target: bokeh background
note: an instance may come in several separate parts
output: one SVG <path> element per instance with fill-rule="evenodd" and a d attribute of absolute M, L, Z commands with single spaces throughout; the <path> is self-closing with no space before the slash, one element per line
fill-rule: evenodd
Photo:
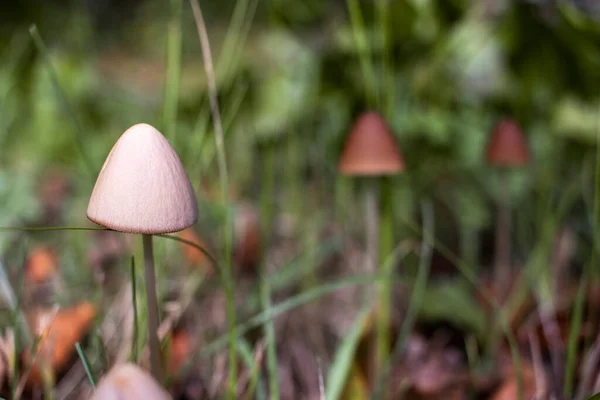
<path fill-rule="evenodd" d="M 493 397 L 522 375 L 526 390 L 542 389 L 532 372 L 531 332 L 539 332 L 546 393 L 575 397 L 578 383 L 582 394 L 593 394 L 598 361 L 590 361 L 592 372 L 582 367 L 586 352 L 596 341 L 599 272 L 594 249 L 599 216 L 597 143 L 600 132 L 600 3 L 593 0 L 369 0 L 238 0 L 200 1 L 211 45 L 224 132 L 229 182 L 226 201 L 220 196 L 222 187 L 201 47 L 190 4 L 183 0 L 0 1 L 0 227 L 91 226 L 84 214 L 97 173 L 114 142 L 129 127 L 142 121 L 154 125 L 167 137 L 182 159 L 199 199 L 201 219 L 185 236 L 221 256 L 228 246 L 222 217 L 227 211 L 233 214 L 233 258 L 238 322 L 251 321 L 241 340 L 250 362 L 240 364 L 240 371 L 256 371 L 257 397 L 269 393 L 267 361 L 252 359 L 272 343 L 278 355 L 277 373 L 281 398 L 317 398 L 319 367 L 327 386 L 345 388 L 345 398 L 363 398 L 372 386 L 362 352 L 374 328 L 360 318 L 365 302 L 358 287 L 368 285 L 362 264 L 365 225 L 361 200 L 362 182 L 339 176 L 338 161 L 352 123 L 364 111 L 377 110 L 392 128 L 406 163 L 405 173 L 383 179 L 384 237 L 381 258 L 392 262 L 396 276 L 390 331 L 401 336 L 404 353 L 392 363 L 394 382 L 413 398 L 463 398 L 469 393 Z M 131 318 L 130 256 L 141 256 L 137 240 L 99 231 L 4 231 L 0 232 L 5 304 L 3 326 L 10 328 L 15 304 L 24 316 L 59 305 L 61 310 L 94 298 L 93 328 L 84 341 L 93 369 L 98 376 L 116 361 L 128 339 L 109 341 L 112 313 Z M 226 294 L 206 259 L 175 242 L 159 241 L 159 293 L 166 317 L 173 316 L 165 341 L 179 331 L 193 338 L 181 354 L 201 354 L 202 362 L 190 362 L 171 390 L 182 398 L 221 398 L 227 380 L 214 378 L 223 366 Z M 512 207 L 511 297 L 501 300 L 525 362 L 524 372 L 515 373 L 507 343 L 488 353 L 492 307 L 479 293 L 489 287 L 496 228 L 496 198 L 507 193 Z M 514 119 L 524 132 L 532 155 L 528 166 L 510 171 L 506 180 L 485 160 L 485 149 L 495 124 L 504 117 Z M 52 386 L 58 398 L 77 398 L 90 389 L 75 355 L 70 364 L 52 367 L 54 384 L 33 382 L 25 393 Z M 304 297 L 307 304 L 283 311 L 271 326 L 273 336 L 251 317 Z M 423 220 L 434 220 L 436 244 L 423 252 Z M 551 318 L 562 335 L 544 336 L 544 323 L 531 320 Z M 266 283 L 273 305 L 265 305 L 260 294 Z M 39 267 L 34 250 L 40 251 L 50 269 Z M 401 260 L 390 256 L 398 247 L 408 254 Z M 72 369 L 79 371 L 79 380 L 63 378 Z M 353 342 L 343 340 L 359 331 Z"/>

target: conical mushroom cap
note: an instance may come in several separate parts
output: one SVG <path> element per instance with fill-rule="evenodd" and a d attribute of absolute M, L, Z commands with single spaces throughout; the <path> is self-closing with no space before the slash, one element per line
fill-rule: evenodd
<path fill-rule="evenodd" d="M 378 113 L 368 112 L 361 115 L 354 125 L 346 142 L 339 164 L 339 169 L 342 174 L 358 176 L 368 176 L 389 175 L 399 173 L 404 170 L 404 162 L 391 130 L 385 121 Z"/>
<path fill-rule="evenodd" d="M 110 371 L 99 383 L 90 400 L 168 400 L 172 400 L 170 394 L 155 381 L 149 374 L 133 364 L 129 363 L 125 363 L 113 367 Z"/>
<path fill-rule="evenodd" d="M 110 152 L 100 172 L 89 202 L 87 213 L 89 220 L 113 230 L 130 233 L 155 234 L 180 231 L 191 225 L 196 221 L 198 214 L 196 198 L 190 182 L 177 154 L 160 132 L 148 124 L 137 124 L 128 129 L 119 139 Z"/>
<path fill-rule="evenodd" d="M 528 164 L 529 160 L 529 153 L 527 143 L 524 135 L 519 126 L 513 120 L 505 119 L 499 122 L 493 130 L 491 138 L 488 144 L 486 157 L 488 162 L 493 165 L 502 167 L 519 166 Z"/>

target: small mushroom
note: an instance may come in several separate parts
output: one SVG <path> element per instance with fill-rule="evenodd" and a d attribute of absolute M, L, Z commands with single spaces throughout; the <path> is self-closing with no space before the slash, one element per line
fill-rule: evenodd
<path fill-rule="evenodd" d="M 180 231 L 194 224 L 198 216 L 197 201 L 189 179 L 177 154 L 162 134 L 152 126 L 143 123 L 132 126 L 119 139 L 110 152 L 99 174 L 88 205 L 87 216 L 91 221 L 115 231 L 142 234 L 144 257 L 146 290 L 148 309 L 148 329 L 151 359 L 151 371 L 156 380 L 160 380 L 161 370 L 160 343 L 157 335 L 158 323 L 158 307 L 152 238 L 152 234 L 162 234 Z"/>
<path fill-rule="evenodd" d="M 172 400 L 171 395 L 162 387 L 147 373 L 134 364 L 128 363 L 115 365 L 107 375 L 102 378 L 92 396 L 89 400 L 114 400 L 118 399 L 123 400 Z"/>
<path fill-rule="evenodd" d="M 507 170 L 528 165 L 530 156 L 526 140 L 521 129 L 515 121 L 508 119 L 503 119 L 496 124 L 487 147 L 486 156 L 487 161 L 490 165 L 499 168 L 501 189 L 497 201 L 497 224 L 494 269 L 494 281 L 497 288 L 497 295 L 501 298 L 505 297 L 510 280 L 511 258 L 511 241 L 510 237 L 511 215 Z"/>
<path fill-rule="evenodd" d="M 366 228 L 366 249 L 367 253 L 366 268 L 369 273 L 374 273 L 378 264 L 379 236 L 379 223 L 380 219 L 379 208 L 379 186 L 381 177 L 398 174 L 404 171 L 404 161 L 391 129 L 380 114 L 373 112 L 366 112 L 361 115 L 355 123 L 347 139 L 339 164 L 339 171 L 344 175 L 362 178 L 364 185 L 364 193 Z M 389 322 L 389 311 L 387 305 L 383 305 L 380 316 L 378 329 L 383 329 Z M 385 357 L 384 353 L 388 352 L 389 337 L 385 341 L 377 344 L 378 349 L 377 362 L 383 362 Z M 390 287 L 381 286 L 380 299 L 389 302 Z M 371 371 L 374 376 L 378 372 Z"/>

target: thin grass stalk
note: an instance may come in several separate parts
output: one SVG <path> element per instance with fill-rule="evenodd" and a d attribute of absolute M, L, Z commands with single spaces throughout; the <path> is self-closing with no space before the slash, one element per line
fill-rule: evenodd
<path fill-rule="evenodd" d="M 267 142 L 263 154 L 263 171 L 262 173 L 263 185 L 260 198 L 260 215 L 263 226 L 261 228 L 262 242 L 262 252 L 260 286 L 260 296 L 261 308 L 266 311 L 272 309 L 271 296 L 271 289 L 269 280 L 268 261 L 267 256 L 273 219 L 273 207 L 275 172 L 275 151 L 273 143 Z M 272 321 L 266 321 L 263 327 L 266 345 L 267 364 L 269 393 L 269 399 L 279 400 L 278 364 L 277 359 L 275 329 Z"/>
<path fill-rule="evenodd" d="M 579 344 L 579 340 L 580 328 L 583 320 L 584 308 L 586 297 L 586 290 L 589 284 L 591 288 L 598 287 L 600 280 L 600 270 L 598 266 L 598 254 L 600 250 L 599 240 L 600 228 L 600 145 L 597 144 L 595 158 L 595 172 L 594 189 L 592 227 L 593 231 L 591 262 L 586 264 L 581 279 L 570 329 L 568 347 L 566 358 L 567 358 L 565 376 L 564 392 L 565 396 L 572 395 L 574 390 L 574 377 L 576 366 L 577 351 Z M 589 303 L 590 326 L 596 326 L 598 319 L 598 310 L 594 301 Z M 596 135 L 597 143 L 600 144 L 600 127 Z"/>
<path fill-rule="evenodd" d="M 76 350 L 84 368 L 87 377 L 89 381 L 93 388 L 97 387 L 96 386 L 96 379 L 95 379 L 91 369 L 90 364 L 79 342 L 78 341 L 75 345 Z"/>
<path fill-rule="evenodd" d="M 380 101 L 383 107 L 384 115 L 389 118 L 394 111 L 395 95 L 395 86 L 393 72 L 393 67 L 392 52 L 390 34 L 390 0 L 377 0 L 375 4 L 375 10 L 378 22 L 382 53 L 381 54 L 381 78 L 384 83 L 383 87 L 387 89 L 381 95 Z"/>
<path fill-rule="evenodd" d="M 81 125 L 71 104 L 68 99 L 59 82 L 58 77 L 52 63 L 49 52 L 44 42 L 39 33 L 37 26 L 34 24 L 29 27 L 30 34 L 35 44 L 43 58 L 50 76 L 54 88 L 57 94 L 59 102 L 64 112 L 71 120 L 76 130 L 76 134 L 74 136 L 75 143 L 83 159 L 90 178 L 97 175 L 94 165 L 83 143 L 83 137 L 84 133 Z"/>
<path fill-rule="evenodd" d="M 182 4 L 182 0 L 170 0 L 170 14 L 167 32 L 167 64 L 165 85 L 164 112 L 164 121 L 166 137 L 170 140 L 174 142 L 177 128 L 177 113 L 180 87 L 181 65 L 182 39 L 181 24 Z"/>
<path fill-rule="evenodd" d="M 238 64 L 244 52 L 238 51 L 244 44 L 248 35 L 248 24 L 251 24 L 256 10 L 257 0 L 250 4 L 250 0 L 238 0 L 236 2 L 223 44 L 222 49 L 217 62 L 217 67 L 218 81 L 228 79 L 231 72 Z"/>
<path fill-rule="evenodd" d="M 575 301 L 573 312 L 571 320 L 567 346 L 565 371 L 563 389 L 564 398 L 571 398 L 574 394 L 574 387 L 576 364 L 579 345 L 579 339 L 583 318 L 587 285 L 588 281 L 589 267 L 586 267 L 581 277 Z"/>
<path fill-rule="evenodd" d="M 227 197 L 229 191 L 227 167 L 223 129 L 217 95 L 217 89 L 211 50 L 208 35 L 200 6 L 196 0 L 189 0 L 193 13 L 197 28 L 202 50 L 205 71 L 207 78 L 209 98 L 214 127 L 221 188 L 221 195 L 223 206 L 228 203 Z M 229 352 L 229 373 L 228 398 L 235 399 L 237 376 L 237 349 L 236 345 L 237 337 L 236 315 L 234 295 L 235 291 L 234 286 L 232 258 L 232 216 L 228 206 L 226 210 L 224 221 L 224 269 L 223 274 L 226 298 L 226 312 L 230 337 Z"/>
<path fill-rule="evenodd" d="M 373 69 L 371 57 L 371 51 L 368 38 L 366 32 L 365 24 L 361 8 L 358 0 L 347 0 L 347 6 L 349 14 L 356 47 L 359 57 L 365 85 L 366 100 L 369 107 L 378 107 L 378 102 L 376 78 Z"/>
<path fill-rule="evenodd" d="M 421 248 L 418 270 L 410 300 L 408 310 L 401 327 L 396 338 L 395 344 L 390 357 L 386 359 L 384 368 L 379 376 L 372 398 L 375 399 L 382 398 L 384 391 L 384 384 L 388 377 L 393 366 L 400 358 L 403 354 L 407 340 L 414 327 L 426 290 L 431 265 L 432 249 L 432 238 L 435 238 L 435 227 L 433 207 L 431 201 L 427 200 L 423 200 L 421 204 L 423 219 L 423 224 Z M 385 271 L 381 274 L 385 277 L 384 281 L 393 282 L 393 276 L 389 271 Z"/>
<path fill-rule="evenodd" d="M 16 392 L 20 377 L 19 374 L 19 357 L 15 355 L 21 354 L 21 341 L 23 341 L 25 345 L 30 345 L 32 340 L 30 334 L 27 330 L 27 326 L 20 309 L 21 305 L 22 289 L 24 286 L 24 282 L 25 270 L 24 265 L 27 254 L 27 245 L 25 241 L 23 245 L 22 266 L 19 270 L 18 279 L 18 286 L 12 314 L 12 324 L 14 335 L 14 345 L 13 372 L 11 389 L 12 397 L 16 398 Z"/>
<path fill-rule="evenodd" d="M 301 161 L 299 147 L 302 145 L 296 132 L 290 132 L 286 142 L 287 146 L 286 147 L 287 158 L 286 167 L 286 181 L 288 189 L 288 200 L 287 202 L 290 206 L 290 210 L 296 221 L 300 223 L 300 216 L 302 212 L 303 198 L 302 194 L 301 169 Z"/>
<path fill-rule="evenodd" d="M 138 319 L 137 296 L 137 291 L 135 267 L 135 260 L 133 256 L 131 258 L 130 270 L 132 291 L 133 318 L 133 333 L 132 344 L 131 361 L 137 364 L 138 354 L 138 340 L 139 330 Z"/>
<path fill-rule="evenodd" d="M 430 241 L 430 245 L 440 252 L 440 254 L 453 264 L 468 282 L 473 286 L 486 302 L 493 308 L 493 312 L 498 315 L 498 320 L 502 331 L 507 340 L 515 368 L 515 372 L 517 384 L 518 399 L 523 400 L 523 381 L 521 363 L 519 352 L 518 342 L 511 331 L 509 322 L 505 311 L 495 297 L 489 295 L 486 290 L 480 290 L 481 286 L 477 276 L 468 265 L 463 262 L 455 253 L 434 237 L 423 236 L 424 239 Z M 408 228 L 421 235 L 423 230 L 411 221 L 404 219 L 404 223 Z"/>
<path fill-rule="evenodd" d="M 591 269 L 589 275 L 591 288 L 597 288 L 600 284 L 600 267 L 598 264 L 598 258 L 600 251 L 600 167 L 600 127 L 597 132 L 596 160 L 594 192 L 593 223 L 593 244 L 592 261 L 589 265 Z M 590 320 L 590 326 L 596 326 L 598 322 L 598 308 L 595 302 L 591 301 L 589 306 Z"/>

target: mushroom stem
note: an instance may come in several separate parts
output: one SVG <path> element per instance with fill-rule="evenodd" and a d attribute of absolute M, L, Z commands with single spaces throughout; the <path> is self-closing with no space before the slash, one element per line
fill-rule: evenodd
<path fill-rule="evenodd" d="M 497 297 L 503 299 L 507 291 L 510 278 L 511 261 L 511 242 L 510 238 L 511 222 L 511 212 L 508 195 L 508 179 L 506 175 L 502 173 L 500 184 L 501 189 L 497 207 L 497 219 L 495 253 L 494 276 L 494 280 L 497 290 Z"/>
<path fill-rule="evenodd" d="M 378 210 L 379 200 L 379 183 L 377 179 L 366 179 L 364 192 L 366 227 L 366 273 L 375 274 L 378 261 L 379 237 L 379 214 Z M 370 352 L 370 357 L 368 372 L 368 381 L 373 382 L 377 375 L 378 358 L 377 349 L 377 343 L 380 339 L 378 334 L 375 338 L 375 345 Z M 372 299 L 375 294 L 373 289 L 378 287 L 379 285 L 375 283 L 375 287 L 368 287 L 366 295 L 366 299 Z"/>
<path fill-rule="evenodd" d="M 366 233 L 366 268 L 368 273 L 375 273 L 378 260 L 379 236 L 379 223 L 380 225 L 378 208 L 379 200 L 379 187 L 377 179 L 367 179 L 364 195 L 365 203 Z"/>
<path fill-rule="evenodd" d="M 143 234 L 144 271 L 145 275 L 146 291 L 148 314 L 148 330 L 150 353 L 151 372 L 154 378 L 160 382 L 162 375 L 160 345 L 157 332 L 158 330 L 158 304 L 156 292 L 156 281 L 154 260 L 153 251 L 152 235 L 147 234 Z"/>
<path fill-rule="evenodd" d="M 378 371 L 382 371 L 388 360 L 391 347 L 391 316 L 392 296 L 393 284 L 392 286 L 393 265 L 387 259 L 393 250 L 394 244 L 394 234 L 392 202 L 389 182 L 382 178 L 379 195 L 380 200 L 379 209 L 379 232 L 378 255 L 379 263 L 376 267 L 381 279 L 378 281 L 378 298 L 375 328 L 376 332 L 376 363 Z"/>

